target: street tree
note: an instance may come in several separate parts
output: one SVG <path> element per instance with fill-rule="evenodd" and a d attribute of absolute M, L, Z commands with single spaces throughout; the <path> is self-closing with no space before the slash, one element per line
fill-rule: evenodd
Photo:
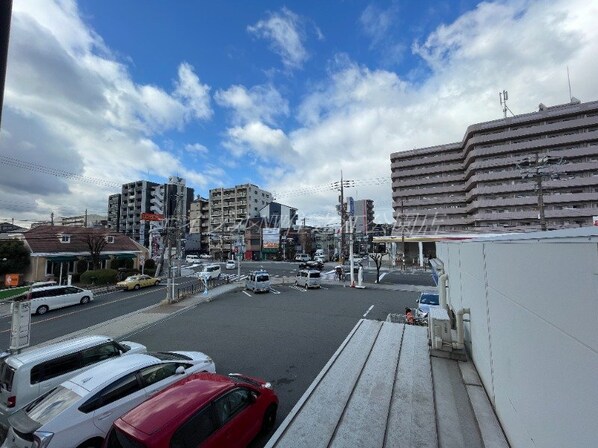
<path fill-rule="evenodd" d="M 375 283 L 379 283 L 381 264 L 382 266 L 382 260 L 384 256 L 389 254 L 386 252 L 375 252 L 377 253 L 372 253 L 368 256 L 374 261 L 376 268 L 376 279 Z"/>
<path fill-rule="evenodd" d="M 23 241 L 12 239 L 8 240 L 0 240 L 0 275 L 15 273 L 23 273 L 30 265 L 30 254 Z"/>
<path fill-rule="evenodd" d="M 104 235 L 100 234 L 90 233 L 86 235 L 86 243 L 89 249 L 92 265 L 92 270 L 100 269 L 101 253 L 107 244 L 107 240 Z"/>

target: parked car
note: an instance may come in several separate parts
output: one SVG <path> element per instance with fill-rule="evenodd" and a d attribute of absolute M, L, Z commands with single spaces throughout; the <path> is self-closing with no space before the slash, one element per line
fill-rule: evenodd
<path fill-rule="evenodd" d="M 421 317 L 426 318 L 431 308 L 439 306 L 439 294 L 435 292 L 422 292 L 416 302 L 418 306 L 417 311 L 417 317 Z"/>
<path fill-rule="evenodd" d="M 236 264 L 235 260 L 229 259 L 231 260 L 227 260 L 225 267 L 228 271 L 230 269 L 234 269 L 236 268 Z"/>
<path fill-rule="evenodd" d="M 31 301 L 31 312 L 39 315 L 43 315 L 48 311 L 78 304 L 86 304 L 93 300 L 94 296 L 92 291 L 69 285 L 56 286 L 44 286 L 32 288 L 31 291 L 26 293 L 23 298 Z"/>
<path fill-rule="evenodd" d="M 103 448 L 127 448 L 220 447 L 246 447 L 260 432 L 267 433 L 274 427 L 278 405 L 278 398 L 270 384 L 261 380 L 237 374 L 226 376 L 207 373 L 199 373 L 180 380 L 116 420 L 104 443 Z"/>
<path fill-rule="evenodd" d="M 201 371 L 215 372 L 213 360 L 201 352 L 158 352 L 160 353 L 134 354 L 101 363 L 61 384 L 32 402 L 9 418 L 10 427 L 2 448 L 54 448 L 99 447 L 115 419 L 127 412 L 154 394 L 183 377 Z"/>
<path fill-rule="evenodd" d="M 117 288 L 124 290 L 137 290 L 143 287 L 153 286 L 157 286 L 160 282 L 159 278 L 152 277 L 148 275 L 135 275 L 127 277 L 125 280 L 119 282 L 116 284 Z"/>
<path fill-rule="evenodd" d="M 250 272 L 246 279 L 245 288 L 253 291 L 254 292 L 269 292 L 271 285 L 269 274 L 264 270 Z"/>
<path fill-rule="evenodd" d="M 295 285 L 305 287 L 306 289 L 311 288 L 321 288 L 321 278 L 320 271 L 303 269 L 298 272 L 296 276 Z"/>
<path fill-rule="evenodd" d="M 8 417 L 23 407 L 32 400 L 69 378 L 91 367 L 101 361 L 129 354 L 146 352 L 146 346 L 130 341 L 118 342 L 104 336 L 85 336 L 37 348 L 27 349 L 20 353 L 12 354 L 7 353 L 0 358 L 0 425 L 7 426 Z"/>
<path fill-rule="evenodd" d="M 185 259 L 186 262 L 189 263 L 195 263 L 200 261 L 200 257 L 197 255 L 187 255 Z"/>
<path fill-rule="evenodd" d="M 47 281 L 41 281 L 32 283 L 31 288 L 39 288 L 47 286 L 56 286 L 59 284 L 55 281 L 49 280 Z"/>
<path fill-rule="evenodd" d="M 209 259 L 212 257 L 208 254 L 200 254 L 200 258 L 203 259 Z"/>
<path fill-rule="evenodd" d="M 212 279 L 219 278 L 221 274 L 221 266 L 218 264 L 210 264 L 205 266 L 204 266 L 203 270 L 194 274 L 198 277 L 206 279 Z"/>

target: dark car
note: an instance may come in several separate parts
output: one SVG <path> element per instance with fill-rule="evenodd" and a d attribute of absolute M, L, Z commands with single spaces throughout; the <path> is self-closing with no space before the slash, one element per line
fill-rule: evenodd
<path fill-rule="evenodd" d="M 278 399 L 270 384 L 261 380 L 237 374 L 231 374 L 227 376 L 208 373 L 197 373 L 181 380 L 144 402 L 115 421 L 103 444 L 103 448 L 161 448 L 184 447 L 245 447 L 261 432 L 270 432 L 274 426 L 278 404 Z"/>
<path fill-rule="evenodd" d="M 321 271 L 323 269 L 324 265 L 321 261 L 306 261 L 308 262 L 303 262 L 299 264 L 299 269 L 306 269 L 317 270 Z"/>

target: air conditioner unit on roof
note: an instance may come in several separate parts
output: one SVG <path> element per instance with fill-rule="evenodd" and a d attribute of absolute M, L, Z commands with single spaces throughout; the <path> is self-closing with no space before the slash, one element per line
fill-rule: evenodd
<path fill-rule="evenodd" d="M 431 307 L 428 318 L 429 320 L 429 330 L 430 344 L 432 349 L 451 351 L 452 347 L 451 322 L 447 310 L 441 307 Z"/>

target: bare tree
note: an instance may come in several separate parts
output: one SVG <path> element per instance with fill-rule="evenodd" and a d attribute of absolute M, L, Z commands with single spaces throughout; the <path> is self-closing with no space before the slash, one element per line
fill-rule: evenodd
<path fill-rule="evenodd" d="M 100 256 L 102 251 L 107 244 L 107 240 L 104 235 L 90 233 L 86 235 L 86 243 L 89 249 L 91 257 L 92 265 L 92 269 L 98 269 L 100 266 Z"/>
<path fill-rule="evenodd" d="M 376 279 L 375 283 L 379 283 L 380 274 L 380 270 L 382 262 L 383 257 L 389 254 L 386 252 L 380 252 L 376 253 L 373 253 L 368 256 L 375 262 L 376 268 Z"/>

